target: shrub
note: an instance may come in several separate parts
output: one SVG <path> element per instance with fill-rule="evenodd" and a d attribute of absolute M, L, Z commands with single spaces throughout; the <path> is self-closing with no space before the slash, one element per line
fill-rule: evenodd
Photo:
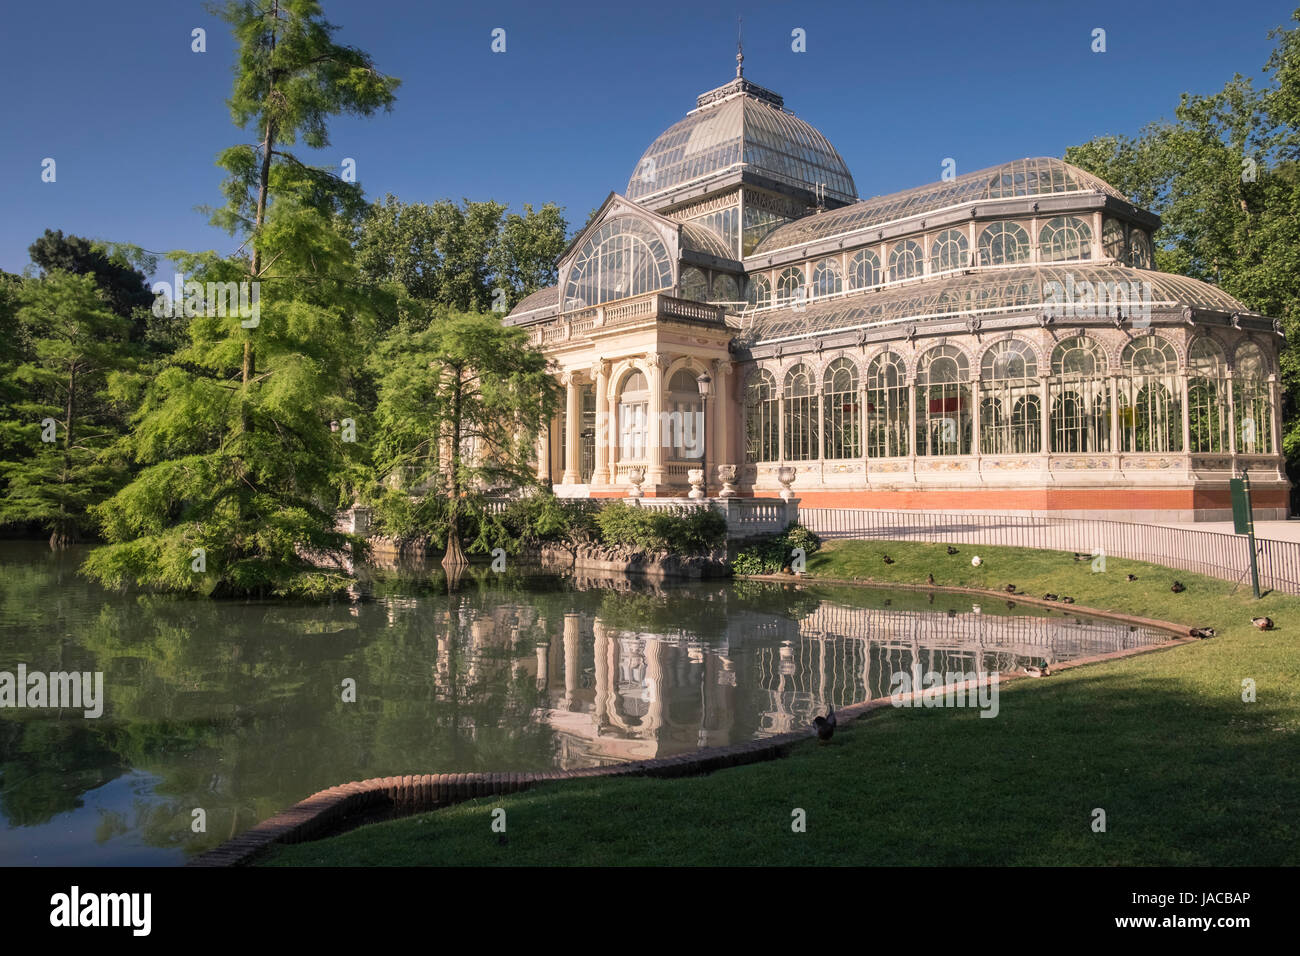
<path fill-rule="evenodd" d="M 782 532 L 760 539 L 741 550 L 732 562 L 733 572 L 739 574 L 776 574 L 790 566 L 795 548 L 801 548 L 808 557 L 820 548 L 821 540 L 814 532 L 797 523 L 793 523 Z"/>
<path fill-rule="evenodd" d="M 603 543 L 646 551 L 666 551 L 683 554 L 698 554 L 710 551 L 720 546 L 726 539 L 726 520 L 711 508 L 678 507 L 670 510 L 650 509 L 615 500 L 602 508 L 594 518 Z"/>

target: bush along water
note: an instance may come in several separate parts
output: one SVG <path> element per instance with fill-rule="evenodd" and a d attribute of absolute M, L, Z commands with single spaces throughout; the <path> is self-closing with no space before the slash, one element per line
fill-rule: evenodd
<path fill-rule="evenodd" d="M 821 540 L 814 532 L 796 522 L 791 524 L 780 534 L 771 535 L 753 542 L 740 550 L 731 564 L 735 574 L 776 574 L 790 569 L 800 551 L 805 559 L 820 549 Z"/>

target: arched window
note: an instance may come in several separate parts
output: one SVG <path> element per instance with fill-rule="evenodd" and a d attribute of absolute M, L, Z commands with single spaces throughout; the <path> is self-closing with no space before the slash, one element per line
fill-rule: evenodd
<path fill-rule="evenodd" d="M 649 421 L 649 401 L 650 395 L 646 377 L 640 370 L 633 370 L 626 376 L 620 389 L 618 406 L 619 418 L 620 456 L 622 460 L 643 461 L 647 459 L 651 425 Z"/>
<path fill-rule="evenodd" d="M 682 298 L 698 301 L 705 301 L 707 297 L 708 282 L 705 275 L 699 268 L 688 266 L 681 269 L 680 290 Z"/>
<path fill-rule="evenodd" d="M 897 355 L 887 352 L 874 358 L 867 369 L 867 453 L 869 457 L 899 457 L 908 455 L 908 434 L 909 430 L 908 393 L 903 362 Z"/>
<path fill-rule="evenodd" d="M 1108 217 L 1103 222 L 1102 244 L 1104 256 L 1114 259 L 1121 263 L 1127 262 L 1127 245 L 1124 225 L 1119 220 Z"/>
<path fill-rule="evenodd" d="M 843 287 L 839 264 L 836 259 L 828 257 L 820 260 L 813 266 L 812 295 L 818 297 L 831 295 L 841 292 Z"/>
<path fill-rule="evenodd" d="M 858 372 L 853 362 L 844 356 L 832 362 L 825 371 L 823 377 L 823 387 L 824 457 L 829 459 L 861 458 L 861 411 Z"/>
<path fill-rule="evenodd" d="M 980 385 L 980 453 L 991 455 L 1037 453 L 1041 448 L 1041 404 L 1036 357 L 1029 345 L 1016 339 L 1008 339 L 996 343 L 984 352 L 981 364 Z"/>
<path fill-rule="evenodd" d="M 1040 229 L 1039 237 L 1040 259 L 1045 262 L 1054 261 L 1089 259 L 1091 255 L 1092 234 L 1091 228 L 1086 221 L 1081 218 L 1072 216 L 1063 216 L 1048 220 Z"/>
<path fill-rule="evenodd" d="M 1121 452 L 1177 452 L 1182 450 L 1181 385 L 1178 374 L 1178 361 L 1173 345 L 1158 336 L 1150 334 L 1130 340 L 1121 354 L 1121 365 L 1125 375 L 1119 380 L 1118 405 Z"/>
<path fill-rule="evenodd" d="M 1133 267 L 1141 269 L 1153 269 L 1153 253 L 1150 238 L 1145 231 L 1138 229 L 1131 229 L 1129 236 L 1129 264 Z"/>
<path fill-rule="evenodd" d="M 890 266 L 889 275 L 890 281 L 897 281 L 922 275 L 923 269 L 923 250 L 919 243 L 913 240 L 904 240 L 894 244 L 890 253 Z"/>
<path fill-rule="evenodd" d="M 952 345 L 933 347 L 922 356 L 918 368 L 916 391 L 916 455 L 949 455 L 968 454 L 971 449 L 971 409 L 968 361 L 963 353 Z"/>
<path fill-rule="evenodd" d="M 851 289 L 864 289 L 879 285 L 882 281 L 882 275 L 880 259 L 876 252 L 870 249 L 862 249 L 853 255 L 849 263 L 849 285 Z"/>
<path fill-rule="evenodd" d="M 587 307 L 605 302 L 669 288 L 672 284 L 672 265 L 665 245 L 649 225 L 634 217 L 620 216 L 607 222 L 588 238 L 574 258 L 565 287 L 563 305 L 566 310 Z"/>
<path fill-rule="evenodd" d="M 1272 411 L 1267 378 L 1268 368 L 1260 347 L 1252 342 L 1245 342 L 1237 348 L 1233 371 L 1233 386 L 1237 453 L 1243 454 L 1272 454 L 1274 450 L 1272 423 Z"/>
<path fill-rule="evenodd" d="M 771 285 L 767 275 L 759 273 L 749 277 L 746 286 L 746 298 L 750 306 L 755 309 L 767 308 L 772 304 Z"/>
<path fill-rule="evenodd" d="M 699 392 L 697 374 L 686 368 L 681 368 L 669 379 L 665 410 L 669 413 L 665 422 L 666 430 L 663 440 L 673 458 L 680 460 L 696 460 L 702 458 L 704 429 L 703 399 Z"/>
<path fill-rule="evenodd" d="M 797 365 L 788 372 L 785 379 L 784 396 L 785 460 L 792 461 L 816 459 L 818 452 L 817 427 L 818 420 L 815 382 L 809 369 L 803 365 Z"/>
<path fill-rule="evenodd" d="M 747 422 L 747 457 L 750 462 L 770 462 L 780 460 L 779 427 L 779 408 L 780 394 L 772 373 L 761 368 L 750 380 L 746 390 Z"/>
<path fill-rule="evenodd" d="M 1224 452 L 1228 447 L 1228 422 L 1227 391 L 1225 387 L 1226 365 L 1222 351 L 1212 338 L 1203 335 L 1195 340 L 1189 349 L 1189 368 L 1188 401 L 1190 433 L 1190 451 L 1195 452 Z"/>
<path fill-rule="evenodd" d="M 711 302 L 736 307 L 740 300 L 739 286 L 736 279 L 730 275 L 724 274 L 714 276 Z"/>
<path fill-rule="evenodd" d="M 942 232 L 935 238 L 931 248 L 931 271 L 936 272 L 963 268 L 969 265 L 969 243 L 965 232 L 959 229 L 949 229 Z"/>
<path fill-rule="evenodd" d="M 782 271 L 778 279 L 776 293 L 776 305 L 801 304 L 807 299 L 807 287 L 802 269 L 797 266 L 791 266 Z"/>
<path fill-rule="evenodd" d="M 1028 234 L 1022 226 L 1013 222 L 995 222 L 985 227 L 979 238 L 979 259 L 981 265 L 994 265 L 1024 262 L 1029 260 L 1031 249 Z"/>
<path fill-rule="evenodd" d="M 1051 389 L 1052 402 L 1050 428 L 1052 453 L 1107 452 L 1110 447 L 1110 391 L 1104 354 L 1096 342 L 1085 336 L 1077 336 L 1061 341 L 1053 351 Z"/>

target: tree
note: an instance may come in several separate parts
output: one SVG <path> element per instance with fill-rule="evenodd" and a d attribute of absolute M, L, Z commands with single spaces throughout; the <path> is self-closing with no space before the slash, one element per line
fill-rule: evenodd
<path fill-rule="evenodd" d="M 385 479 L 395 475 L 407 490 L 417 490 L 417 507 L 440 524 L 448 537 L 444 567 L 460 567 L 467 563 L 460 540 L 462 515 L 482 491 L 503 485 L 515 488 L 536 485 L 532 465 L 539 428 L 556 411 L 559 390 L 543 355 L 529 348 L 522 330 L 503 327 L 495 315 L 454 313 L 434 318 L 421 332 L 399 331 L 388 338 L 373 360 L 379 376 L 379 400 L 375 418 L 380 437 L 374 446 L 378 474 Z"/>
<path fill-rule="evenodd" d="M 1218 284 L 1254 310 L 1279 318 L 1291 344 L 1300 332 L 1300 36 L 1296 29 L 1278 29 L 1272 34 L 1279 41 L 1266 66 L 1274 82 L 1260 89 L 1238 74 L 1214 95 L 1183 94 L 1172 121 L 1153 122 L 1135 137 L 1105 136 L 1066 150 L 1065 159 L 1109 181 L 1136 202 L 1160 214 L 1164 223 L 1155 237 L 1157 267 Z M 1293 476 L 1300 465 L 1300 421 L 1292 412 L 1300 401 L 1300 359 L 1292 344 L 1282 352 L 1284 447 Z"/>
<path fill-rule="evenodd" d="M 231 315 L 211 304 L 189 323 L 188 341 L 151 380 L 135 417 L 131 449 L 142 470 L 131 483 L 95 510 L 109 544 L 91 554 L 84 568 L 101 581 L 220 595 L 268 594 L 322 596 L 347 586 L 349 565 L 364 543 L 336 529 L 334 517 L 364 461 L 355 426 L 362 346 L 375 336 L 370 294 L 355 269 L 350 239 L 360 189 L 328 172 L 301 163 L 280 147 L 300 137 L 313 148 L 328 144 L 324 120 L 338 113 L 368 114 L 391 103 L 396 81 L 378 74 L 365 53 L 332 43 L 333 26 L 321 20 L 319 5 L 309 0 L 227 3 L 219 12 L 231 23 L 239 46 L 231 110 L 237 126 L 254 125 L 262 138 L 256 146 L 236 146 L 221 153 L 228 204 L 213 213 L 214 221 L 243 236 L 253 251 L 247 261 L 202 254 L 172 253 L 200 282 L 245 283 L 260 297 L 253 314 Z"/>
<path fill-rule="evenodd" d="M 118 431 L 111 421 L 107 390 L 110 374 L 129 365 L 132 359 L 126 343 L 130 322 L 112 311 L 93 277 L 52 270 L 40 281 L 29 281 L 20 288 L 17 320 L 23 331 L 26 356 L 11 369 L 8 377 L 28 396 L 10 403 L 15 420 L 6 423 L 6 445 L 29 449 L 28 454 L 4 465 L 3 471 L 8 487 L 0 511 L 0 521 L 38 523 L 50 533 L 50 547 L 59 549 L 77 538 L 88 523 L 87 508 L 114 490 L 125 469 L 112 449 Z"/>
<path fill-rule="evenodd" d="M 104 294 L 107 305 L 116 315 L 131 321 L 131 338 L 136 341 L 144 340 L 147 329 L 147 310 L 154 300 L 143 268 L 150 272 L 156 267 L 156 259 L 133 247 L 119 247 L 93 241 L 74 235 L 64 236 L 62 230 L 47 230 L 28 249 L 33 263 L 46 273 L 60 271 L 78 275 L 90 275 Z"/>
<path fill-rule="evenodd" d="M 565 222 L 559 208 L 549 203 L 537 211 L 525 204 L 523 215 L 509 214 L 501 203 L 464 201 L 462 206 L 445 199 L 434 203 L 403 203 L 390 194 L 370 206 L 357 232 L 358 261 L 364 274 L 374 282 L 395 284 L 412 302 L 399 303 L 391 324 L 405 324 L 409 328 L 420 328 L 431 310 L 446 309 L 461 312 L 507 311 L 526 295 L 555 281 L 554 263 L 565 247 Z"/>

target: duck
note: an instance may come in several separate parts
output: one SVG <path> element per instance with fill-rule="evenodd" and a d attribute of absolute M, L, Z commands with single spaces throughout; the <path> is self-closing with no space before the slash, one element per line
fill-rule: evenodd
<path fill-rule="evenodd" d="M 954 547 L 949 545 L 946 550 L 948 555 L 955 555 L 959 553 L 959 550 Z"/>
<path fill-rule="evenodd" d="M 884 598 L 882 603 L 884 607 L 890 607 L 892 604 L 892 598 Z"/>
<path fill-rule="evenodd" d="M 883 557 L 883 562 L 887 565 L 891 565 L 895 562 L 893 558 L 886 553 Z"/>
<path fill-rule="evenodd" d="M 1137 580 L 1137 575 L 1130 573 L 1126 575 L 1126 580 L 1129 582 L 1133 582 Z"/>
<path fill-rule="evenodd" d="M 1181 593 L 1186 590 L 1185 586 L 1179 581 L 1175 580 L 1171 586 L 1170 590 L 1174 593 Z"/>
<path fill-rule="evenodd" d="M 1070 596 L 1062 596 L 1061 599 L 1062 602 L 1068 604 L 1075 604 L 1075 599 Z"/>
<path fill-rule="evenodd" d="M 1251 620 L 1251 623 L 1260 630 L 1270 630 L 1274 629 L 1274 622 L 1268 617 L 1256 617 Z"/>
<path fill-rule="evenodd" d="M 1194 638 L 1203 639 L 1213 638 L 1216 634 L 1215 628 L 1210 627 L 1202 627 L 1198 628 L 1190 628 L 1189 635 Z"/>
<path fill-rule="evenodd" d="M 1029 665 L 1024 668 L 1026 675 L 1032 677 L 1039 677 L 1050 676 L 1051 671 L 1050 665 L 1046 659 L 1042 659 L 1038 665 Z"/>
<path fill-rule="evenodd" d="M 1055 601 L 1059 600 L 1058 595 L 1050 592 L 1043 595 L 1043 600 L 1050 601 Z"/>
<path fill-rule="evenodd" d="M 1007 584 L 1004 589 L 1005 592 L 1011 594 L 1015 594 L 1017 590 L 1015 584 Z"/>
<path fill-rule="evenodd" d="M 824 742 L 830 740 L 834 732 L 837 723 L 835 713 L 833 707 L 829 707 L 828 713 L 825 717 L 817 716 L 814 720 L 818 738 Z"/>
<path fill-rule="evenodd" d="M 931 586 L 935 586 L 935 579 L 932 573 L 927 575 L 927 584 Z"/>

